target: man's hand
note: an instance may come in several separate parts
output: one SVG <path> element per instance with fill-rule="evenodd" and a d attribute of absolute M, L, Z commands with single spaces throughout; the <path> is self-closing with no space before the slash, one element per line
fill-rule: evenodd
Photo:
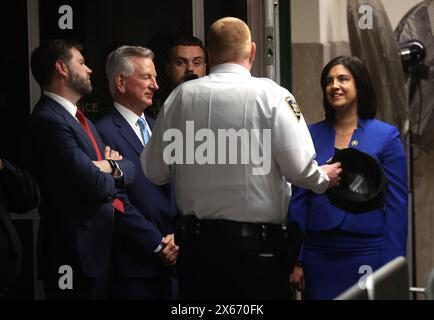
<path fill-rule="evenodd" d="M 303 269 L 301 266 L 297 265 L 294 268 L 293 272 L 291 273 L 289 277 L 289 281 L 290 285 L 297 289 L 299 291 L 300 291 L 304 290 L 305 286 L 304 279 L 304 274 Z"/>
<path fill-rule="evenodd" d="M 329 187 L 327 188 L 333 188 L 339 186 L 341 179 L 340 175 L 342 171 L 340 161 L 329 165 L 325 165 L 321 166 L 322 170 L 326 173 L 330 180 Z"/>
<path fill-rule="evenodd" d="M 114 160 L 114 161 L 123 159 L 122 155 L 118 154 L 120 153 L 115 150 L 113 150 L 108 146 L 106 146 L 104 150 L 104 154 L 105 160 L 96 161 L 92 161 L 100 170 L 101 171 L 105 173 L 111 173 L 112 171 L 111 167 L 108 161 L 105 161 L 108 160 Z M 120 174 L 119 170 L 116 170 L 115 174 L 112 176 L 116 177 L 120 175 Z"/>
<path fill-rule="evenodd" d="M 162 241 L 163 247 L 158 253 L 159 256 L 162 261 L 163 265 L 168 266 L 175 266 L 179 251 L 179 246 L 176 245 L 175 242 L 174 234 L 168 234 Z"/>
<path fill-rule="evenodd" d="M 115 160 L 113 161 L 121 160 L 123 159 L 122 155 L 120 155 L 118 151 L 114 150 L 113 150 L 108 146 L 106 146 L 104 150 L 104 155 L 106 160 Z"/>
<path fill-rule="evenodd" d="M 101 171 L 105 173 L 110 173 L 111 175 L 111 167 L 107 160 L 101 160 L 99 161 L 92 161 L 100 170 Z"/>

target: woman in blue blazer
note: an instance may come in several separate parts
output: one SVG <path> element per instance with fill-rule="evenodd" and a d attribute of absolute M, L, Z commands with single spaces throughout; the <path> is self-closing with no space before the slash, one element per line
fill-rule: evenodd
<path fill-rule="evenodd" d="M 305 189 L 295 188 L 289 209 L 289 220 L 297 221 L 305 234 L 305 241 L 299 258 L 299 262 L 290 277 L 290 282 L 300 289 L 305 286 L 307 299 L 333 299 L 348 288 L 366 277 L 367 273 L 371 272 L 398 256 L 404 256 L 406 252 L 407 228 L 407 176 L 405 155 L 398 130 L 392 126 L 374 119 L 377 105 L 375 93 L 366 67 L 357 57 L 340 57 L 332 59 L 324 68 L 321 75 L 325 120 L 309 126 L 317 155 L 317 160 L 320 165 L 325 164 L 335 153 L 335 149 L 354 148 L 366 153 L 377 159 L 381 165 L 388 181 L 385 206 L 359 214 L 345 211 L 331 204 L 326 195 L 315 194 Z"/>

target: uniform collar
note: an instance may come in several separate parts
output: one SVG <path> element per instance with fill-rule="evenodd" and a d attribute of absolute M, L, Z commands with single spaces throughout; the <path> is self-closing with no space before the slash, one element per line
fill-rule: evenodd
<path fill-rule="evenodd" d="M 235 73 L 244 75 L 249 76 L 251 76 L 251 73 L 244 67 L 238 64 L 230 63 L 224 63 L 215 66 L 210 69 L 210 73 Z"/>

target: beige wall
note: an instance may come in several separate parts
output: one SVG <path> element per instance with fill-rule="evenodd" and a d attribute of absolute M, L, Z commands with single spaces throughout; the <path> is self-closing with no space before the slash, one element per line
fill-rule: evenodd
<path fill-rule="evenodd" d="M 335 56 L 342 54 L 349 54 L 348 35 L 346 20 L 346 1 L 342 0 L 291 0 L 291 28 L 293 63 L 293 93 L 302 110 L 307 122 L 315 122 L 323 119 L 322 95 L 319 83 L 320 73 L 325 63 Z"/>
<path fill-rule="evenodd" d="M 320 43 L 319 32 L 319 25 L 320 21 L 319 16 L 319 9 L 318 0 L 291 0 L 291 36 L 294 43 Z"/>
<path fill-rule="evenodd" d="M 393 29 L 395 29 L 397 25 L 401 19 L 411 8 L 417 4 L 423 2 L 420 0 L 403 0 L 399 1 L 395 0 L 382 0 L 383 5 L 387 13 Z"/>
<path fill-rule="evenodd" d="M 308 123 L 319 121 L 323 118 L 322 95 L 319 83 L 319 79 L 322 68 L 332 57 L 343 54 L 349 54 L 348 31 L 346 21 L 346 0 L 291 0 L 291 18 L 293 61 L 293 93 L 299 104 Z M 414 161 L 415 200 L 415 224 L 416 286 L 425 287 L 428 276 L 434 265 L 434 236 L 432 231 L 434 227 L 434 214 L 430 213 L 434 205 L 434 191 L 430 186 L 434 176 L 434 154 L 421 153 L 419 157 Z M 421 2 L 420 0 L 381 0 L 387 13 L 393 29 L 397 26 L 402 17 L 415 5 Z"/>

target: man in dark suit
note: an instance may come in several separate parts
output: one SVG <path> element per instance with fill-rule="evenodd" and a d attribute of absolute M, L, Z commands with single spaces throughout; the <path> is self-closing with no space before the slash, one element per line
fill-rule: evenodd
<path fill-rule="evenodd" d="M 146 48 L 140 47 L 122 46 L 111 53 L 107 59 L 106 70 L 111 94 L 114 100 L 114 107 L 112 112 L 98 122 L 96 126 L 103 139 L 110 147 L 115 148 L 136 165 L 136 178 L 126 189 L 128 197 L 134 207 L 127 211 L 125 215 L 117 217 L 113 254 L 114 268 L 112 276 L 111 297 L 115 299 L 167 299 L 171 297 L 172 273 L 178 252 L 178 247 L 175 243 L 171 227 L 171 221 L 176 212 L 175 200 L 171 198 L 170 185 L 157 186 L 148 181 L 141 169 L 139 157 L 144 146 L 150 138 L 152 122 L 144 116 L 144 110 L 151 105 L 154 92 L 158 89 L 152 51 Z"/>
<path fill-rule="evenodd" d="M 76 106 L 79 99 L 92 91 L 90 79 L 91 71 L 86 65 L 79 45 L 61 40 L 52 40 L 44 43 L 33 52 L 31 60 L 32 73 L 43 90 L 43 94 L 32 113 L 29 124 L 29 167 L 39 183 L 42 199 L 39 212 L 41 217 L 38 238 L 38 262 L 40 275 L 44 281 L 46 297 L 50 299 L 101 299 L 107 297 L 107 289 L 115 214 L 122 214 L 129 205 L 127 199 L 118 200 L 117 188 L 121 188 L 134 177 L 134 168 L 131 162 L 123 159 L 116 151 L 106 148 L 93 125 Z"/>
<path fill-rule="evenodd" d="M 10 211 L 17 213 L 24 213 L 36 207 L 39 203 L 40 198 L 38 188 L 35 181 L 29 173 L 13 165 L 8 161 L 4 159 L 0 159 L 0 300 L 3 295 L 7 297 L 6 291 L 8 287 L 12 285 L 17 278 L 19 273 L 22 259 L 22 247 L 21 242 L 13 226 L 10 215 Z"/>

